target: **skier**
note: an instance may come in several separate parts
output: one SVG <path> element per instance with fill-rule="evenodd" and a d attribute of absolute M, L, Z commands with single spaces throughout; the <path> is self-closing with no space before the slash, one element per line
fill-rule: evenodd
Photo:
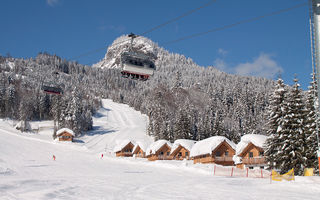
<path fill-rule="evenodd" d="M 54 162 L 56 158 L 54 154 L 53 157 Z"/>

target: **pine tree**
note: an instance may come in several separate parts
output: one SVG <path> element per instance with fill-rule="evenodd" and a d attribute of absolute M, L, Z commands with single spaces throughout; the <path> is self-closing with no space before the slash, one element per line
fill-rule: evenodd
<path fill-rule="evenodd" d="M 309 87 L 308 88 L 306 102 L 307 115 L 306 120 L 304 124 L 305 129 L 304 130 L 305 134 L 306 148 L 306 155 L 307 161 L 306 166 L 309 168 L 313 168 L 318 171 L 318 163 L 317 156 L 318 144 L 317 139 L 318 141 L 317 134 L 317 116 L 316 111 L 318 108 L 317 87 L 317 83 L 315 79 L 315 75 L 313 72 L 312 81 Z"/>
<path fill-rule="evenodd" d="M 282 142 L 280 138 L 282 132 L 283 126 L 282 128 L 283 119 L 285 115 L 286 107 L 286 101 L 285 101 L 287 90 L 284 83 L 282 79 L 279 78 L 275 86 L 275 89 L 269 100 L 270 104 L 267 110 L 267 117 L 268 121 L 266 129 L 267 129 L 268 138 L 266 142 L 265 152 L 266 160 L 270 169 L 275 168 L 278 161 L 280 159 L 278 153 L 282 146 Z"/>
<path fill-rule="evenodd" d="M 296 175 L 302 175 L 305 167 L 307 158 L 305 156 L 306 145 L 305 142 L 304 123 L 306 119 L 307 112 L 303 101 L 302 90 L 299 88 L 300 86 L 297 79 L 295 77 L 293 87 L 290 91 L 288 95 L 287 102 L 287 107 L 282 126 L 283 127 L 279 138 L 281 140 L 282 146 L 279 152 L 278 157 L 276 161 L 276 167 L 280 169 L 282 174 L 286 172 L 293 168 Z"/>

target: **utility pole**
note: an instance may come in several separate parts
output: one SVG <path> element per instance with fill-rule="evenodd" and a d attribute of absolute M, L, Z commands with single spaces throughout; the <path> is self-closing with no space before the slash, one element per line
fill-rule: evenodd
<path fill-rule="evenodd" d="M 310 24 L 311 36 L 311 48 L 313 64 L 313 69 L 315 65 L 315 67 L 317 86 L 318 97 L 317 114 L 317 123 L 318 123 L 320 115 L 320 63 L 320 0 L 310 0 L 311 4 Z M 320 170 L 320 155 L 319 134 L 319 125 L 317 125 L 317 135 L 318 151 L 317 149 L 318 160 L 319 172 Z"/>

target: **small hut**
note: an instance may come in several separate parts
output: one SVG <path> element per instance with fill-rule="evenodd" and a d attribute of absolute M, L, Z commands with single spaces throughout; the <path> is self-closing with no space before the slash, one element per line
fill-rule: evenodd
<path fill-rule="evenodd" d="M 59 141 L 70 141 L 72 142 L 75 135 L 75 133 L 71 130 L 67 128 L 63 128 L 59 130 L 56 133 L 56 135 L 59 139 Z"/>
<path fill-rule="evenodd" d="M 124 141 L 119 142 L 114 149 L 114 153 L 115 152 L 117 157 L 132 157 L 133 155 L 133 150 L 134 146 L 135 146 L 133 142 L 129 140 L 122 140 Z"/>
<path fill-rule="evenodd" d="M 234 158 L 237 167 L 242 169 L 246 167 L 251 168 L 249 169 L 258 168 L 265 168 L 266 165 L 264 155 L 264 149 L 263 149 L 267 136 L 263 135 L 253 134 L 248 134 L 241 137 L 241 141 L 237 144 L 236 149 L 236 155 Z"/>
<path fill-rule="evenodd" d="M 144 158 L 146 157 L 146 152 L 147 148 L 149 145 L 149 143 L 145 141 L 141 142 L 143 141 L 137 141 L 135 145 L 132 152 L 133 152 L 133 154 L 135 157 Z"/>
<path fill-rule="evenodd" d="M 171 156 L 173 160 L 177 160 L 190 159 L 190 152 L 192 148 L 196 141 L 192 140 L 183 139 L 179 139 L 175 141 L 172 147 L 170 156 Z"/>
<path fill-rule="evenodd" d="M 171 160 L 170 152 L 171 150 L 171 146 L 172 146 L 170 142 L 166 140 L 159 140 L 153 143 L 148 147 L 146 151 L 146 155 L 149 161 L 162 160 Z"/>
<path fill-rule="evenodd" d="M 215 136 L 202 140 L 196 143 L 191 150 L 190 155 L 192 159 L 193 159 L 195 164 L 198 163 L 214 163 L 226 166 L 230 166 L 234 165 L 233 156 L 235 155 L 235 151 L 236 145 L 228 139 L 226 137 L 220 136 Z"/>

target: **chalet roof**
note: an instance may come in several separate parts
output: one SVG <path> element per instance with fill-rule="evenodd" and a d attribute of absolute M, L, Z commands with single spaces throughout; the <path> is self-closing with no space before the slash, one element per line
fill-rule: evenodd
<path fill-rule="evenodd" d="M 132 143 L 134 146 L 134 142 L 133 142 L 129 140 L 120 140 L 122 141 L 117 141 L 117 144 L 114 148 L 114 152 L 119 152 L 120 151 L 126 146 L 130 143 Z"/>
<path fill-rule="evenodd" d="M 191 151 L 191 150 L 193 146 L 196 142 L 197 141 L 185 139 L 179 139 L 177 140 L 173 143 L 171 150 L 171 153 L 173 153 L 180 145 L 189 151 Z"/>
<path fill-rule="evenodd" d="M 256 146 L 260 148 L 263 148 L 264 146 L 264 144 L 267 138 L 268 137 L 264 135 L 254 134 L 247 134 L 241 137 L 241 141 L 237 144 L 236 149 L 236 155 L 240 155 L 247 146 L 250 142 L 251 143 Z"/>
<path fill-rule="evenodd" d="M 143 152 L 147 152 L 146 151 L 150 144 L 150 142 L 146 141 L 137 141 L 133 149 L 133 152 L 135 152 L 136 148 L 139 147 L 141 148 Z"/>
<path fill-rule="evenodd" d="M 214 136 L 200 141 L 195 144 L 194 145 L 191 150 L 190 155 L 192 157 L 198 156 L 200 155 L 211 154 L 213 150 L 215 150 L 221 143 L 225 141 L 228 144 L 234 149 L 236 149 L 236 145 L 231 141 L 225 137 L 223 136 Z"/>
<path fill-rule="evenodd" d="M 75 136 L 75 134 L 71 129 L 65 128 L 61 128 L 63 129 L 59 129 L 56 133 L 57 137 L 58 136 L 64 132 L 68 132 L 69 133 L 73 136 Z"/>
<path fill-rule="evenodd" d="M 146 153 L 147 156 L 153 154 L 155 154 L 162 146 L 166 144 L 167 144 L 171 149 L 172 145 L 169 141 L 165 140 L 158 140 L 158 141 L 151 143 L 149 147 L 147 148 Z"/>

